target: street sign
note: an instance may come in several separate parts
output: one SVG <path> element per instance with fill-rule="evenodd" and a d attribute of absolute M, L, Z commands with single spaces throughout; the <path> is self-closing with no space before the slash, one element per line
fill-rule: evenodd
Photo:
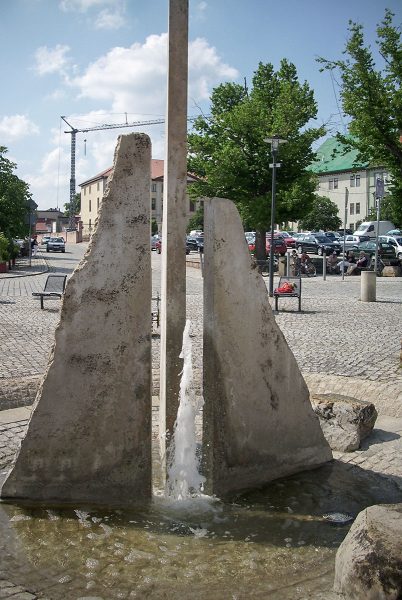
<path fill-rule="evenodd" d="M 384 196 L 385 191 L 384 188 L 384 180 L 379 178 L 377 178 L 376 181 L 376 198 L 383 198 Z"/>

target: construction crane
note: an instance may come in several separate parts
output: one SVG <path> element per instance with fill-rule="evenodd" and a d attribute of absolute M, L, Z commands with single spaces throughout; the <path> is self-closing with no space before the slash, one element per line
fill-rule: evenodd
<path fill-rule="evenodd" d="M 163 124 L 166 119 L 157 119 L 146 121 L 129 122 L 117 124 L 104 124 L 88 128 L 78 129 L 74 127 L 67 121 L 65 116 L 61 116 L 61 118 L 70 128 L 70 130 L 63 132 L 71 134 L 71 163 L 70 186 L 70 220 L 69 225 L 70 229 L 76 229 L 75 218 L 75 204 L 76 176 L 75 172 L 76 146 L 76 133 L 85 133 L 93 131 L 99 131 L 118 128 L 133 127 L 143 126 L 157 124 Z M 194 118 L 190 118 L 189 120 L 194 120 Z"/>

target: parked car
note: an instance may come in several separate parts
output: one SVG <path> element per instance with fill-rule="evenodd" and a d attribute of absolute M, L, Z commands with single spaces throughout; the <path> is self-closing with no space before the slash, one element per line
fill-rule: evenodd
<path fill-rule="evenodd" d="M 151 236 L 151 250 L 156 250 L 156 245 L 158 240 L 160 239 L 158 235 L 155 235 Z"/>
<path fill-rule="evenodd" d="M 343 237 L 345 235 L 353 235 L 353 230 L 351 229 L 345 228 L 347 229 L 340 228 L 342 229 L 338 229 L 338 231 L 339 235 Z"/>
<path fill-rule="evenodd" d="M 367 222 L 362 222 L 353 234 L 354 235 L 367 235 L 371 238 L 376 238 L 377 234 L 377 225 L 378 227 L 378 236 L 386 234 L 386 232 L 395 228 L 394 224 L 389 221 L 372 221 L 365 221 Z"/>
<path fill-rule="evenodd" d="M 339 233 L 337 232 L 329 231 L 325 231 L 324 235 L 333 241 L 334 241 L 338 242 L 340 237 L 341 237 Z"/>
<path fill-rule="evenodd" d="M 363 251 L 369 258 L 370 262 L 375 258 L 376 246 L 376 242 L 371 240 L 369 241 L 362 242 L 355 246 L 350 249 L 357 253 Z M 382 259 L 390 260 L 395 258 L 395 252 L 394 247 L 390 244 L 385 242 L 379 241 L 378 247 L 378 251 L 379 255 Z"/>
<path fill-rule="evenodd" d="M 284 238 L 287 248 L 295 248 L 296 246 L 296 240 L 290 233 L 285 231 L 281 231 L 279 235 Z"/>
<path fill-rule="evenodd" d="M 186 239 L 186 244 L 190 251 L 198 251 L 198 246 L 197 239 L 193 236 L 188 236 Z"/>
<path fill-rule="evenodd" d="M 391 236 L 385 235 L 387 236 L 380 236 L 379 238 L 379 242 L 384 242 L 389 244 L 393 247 L 395 252 L 395 256 L 400 260 L 402 260 L 402 235 L 400 236 Z"/>
<path fill-rule="evenodd" d="M 280 235 L 274 235 L 274 253 L 276 254 L 280 254 L 281 256 L 285 256 L 287 251 L 287 247 L 286 243 L 285 238 Z M 270 245 L 271 239 L 270 234 L 266 234 L 266 251 L 268 255 L 270 252 Z"/>
<path fill-rule="evenodd" d="M 199 252 L 203 252 L 204 248 L 204 237 L 200 235 L 201 236 L 196 236 L 196 240 L 198 249 Z"/>
<path fill-rule="evenodd" d="M 402 236 L 402 230 L 398 229 L 394 229 L 389 231 L 384 235 L 389 236 L 393 236 L 398 237 Z"/>
<path fill-rule="evenodd" d="M 52 251 L 54 252 L 59 251 L 64 253 L 65 251 L 65 241 L 63 237 L 52 237 L 48 240 L 46 248 L 47 253 L 48 252 Z"/>
<path fill-rule="evenodd" d="M 338 256 L 341 251 L 341 246 L 339 242 L 334 242 L 322 234 L 303 234 L 298 237 L 297 242 L 297 250 L 299 253 L 306 252 L 315 253 L 321 256 L 324 252 L 329 255 L 335 251 Z"/>
<path fill-rule="evenodd" d="M 48 242 L 51 238 L 53 236 L 49 235 L 45 235 L 42 237 L 41 244 L 42 246 L 46 246 Z"/>
<path fill-rule="evenodd" d="M 156 241 L 155 248 L 157 253 L 160 254 L 161 254 L 162 248 L 162 241 L 163 240 L 159 239 Z M 192 248 L 188 245 L 187 240 L 186 239 L 185 249 L 186 253 L 187 256 L 189 254 Z"/>
<path fill-rule="evenodd" d="M 370 241 L 370 237 L 366 235 L 365 236 L 347 235 L 345 237 L 345 251 L 349 250 L 361 243 L 363 242 Z M 343 250 L 344 242 L 344 238 L 340 237 L 338 241 L 340 245 L 342 250 Z"/>

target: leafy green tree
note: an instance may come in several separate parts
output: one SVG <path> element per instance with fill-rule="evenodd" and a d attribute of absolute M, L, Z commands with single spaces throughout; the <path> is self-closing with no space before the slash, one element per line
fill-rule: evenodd
<path fill-rule="evenodd" d="M 158 225 L 155 219 L 152 219 L 151 224 L 151 234 L 154 235 L 158 233 Z"/>
<path fill-rule="evenodd" d="M 338 215 L 338 209 L 336 204 L 327 197 L 317 196 L 314 201 L 313 207 L 308 214 L 303 217 L 299 224 L 302 229 L 307 230 L 316 230 L 314 231 L 322 230 L 327 231 L 336 230 L 341 227 L 342 222 Z"/>
<path fill-rule="evenodd" d="M 78 214 L 80 212 L 81 208 L 81 196 L 80 192 L 75 194 L 74 207 L 74 214 Z M 70 216 L 71 212 L 71 203 L 69 202 L 64 204 L 64 215 L 66 216 Z"/>
<path fill-rule="evenodd" d="M 341 96 L 344 112 L 350 117 L 349 132 L 352 137 L 338 134 L 338 138 L 349 148 L 356 148 L 359 152 L 358 161 L 367 161 L 373 165 L 386 167 L 392 177 L 390 205 L 390 215 L 395 223 L 402 224 L 402 144 L 400 140 L 402 129 L 402 53 L 401 28 L 393 25 L 393 13 L 386 9 L 384 19 L 377 29 L 377 44 L 382 63 L 377 65 L 371 48 L 365 44 L 363 28 L 360 24 L 349 21 L 349 35 L 344 53 L 346 56 L 345 60 L 331 61 L 323 58 L 319 59 L 324 69 L 339 70 L 341 81 Z"/>
<path fill-rule="evenodd" d="M 28 234 L 27 218 L 29 211 L 29 204 L 31 197 L 28 184 L 17 177 L 14 172 L 16 165 L 6 158 L 7 148 L 0 145 L 0 230 L 4 233 L 7 238 L 23 237 Z"/>
<path fill-rule="evenodd" d="M 204 226 L 204 211 L 203 202 L 192 217 L 191 217 L 187 226 L 187 233 L 193 230 L 203 230 Z"/>
<path fill-rule="evenodd" d="M 314 198 L 315 181 L 312 174 L 306 170 L 314 158 L 311 144 L 325 133 L 322 127 L 317 128 L 306 126 L 316 116 L 317 108 L 313 93 L 308 84 L 299 82 L 295 65 L 284 59 L 276 72 L 273 65 L 260 63 L 254 74 L 250 91 L 235 83 L 221 84 L 212 91 L 210 117 L 199 117 L 194 123 L 194 132 L 189 135 L 189 150 L 188 169 L 200 178 L 189 187 L 190 195 L 195 198 L 201 196 L 230 198 L 236 203 L 244 223 L 250 228 L 257 230 L 257 257 L 260 258 L 265 251 L 265 231 L 270 228 L 271 207 L 272 171 L 269 166 L 271 160 L 271 147 L 264 139 L 277 135 L 287 140 L 287 144 L 281 145 L 277 156 L 282 166 L 277 170 L 275 219 L 277 223 L 299 220 L 311 206 Z"/>

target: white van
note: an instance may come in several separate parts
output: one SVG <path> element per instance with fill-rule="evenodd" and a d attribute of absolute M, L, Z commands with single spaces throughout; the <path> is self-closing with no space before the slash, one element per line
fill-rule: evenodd
<path fill-rule="evenodd" d="M 353 235 L 361 236 L 363 235 L 367 235 L 371 238 L 375 238 L 377 235 L 377 221 L 372 221 L 368 222 L 362 222 L 358 229 L 354 231 Z M 389 221 L 379 221 L 379 230 L 378 235 L 385 235 L 389 230 L 396 229 L 393 223 Z"/>

